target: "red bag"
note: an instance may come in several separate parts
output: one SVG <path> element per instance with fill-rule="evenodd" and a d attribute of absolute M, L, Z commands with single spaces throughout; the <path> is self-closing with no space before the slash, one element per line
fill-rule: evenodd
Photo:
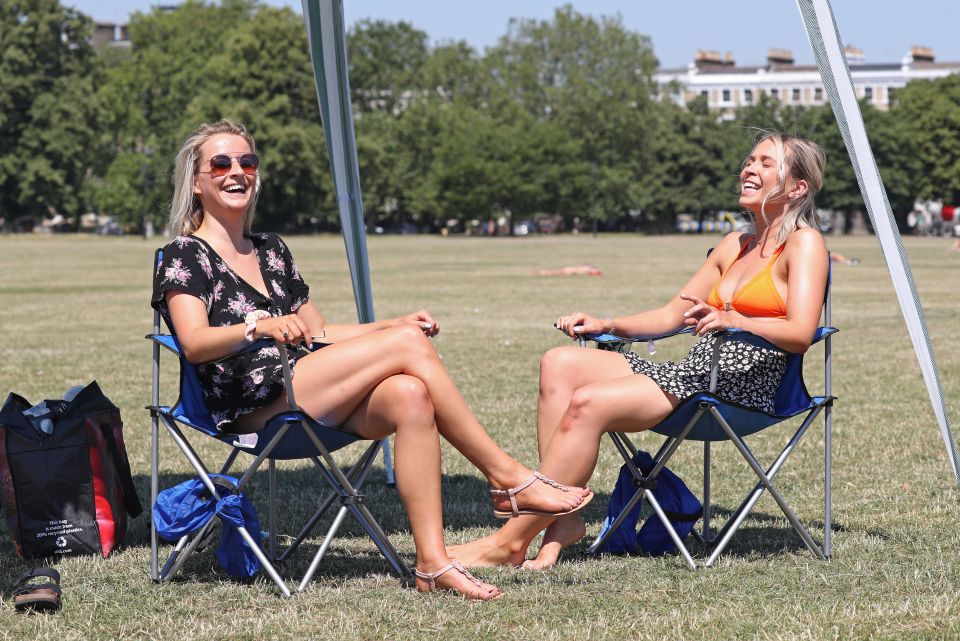
<path fill-rule="evenodd" d="M 122 542 L 126 532 L 126 516 L 136 517 L 142 510 L 132 479 L 124 445 L 119 411 L 94 381 L 69 401 L 46 401 L 54 427 L 50 435 L 37 428 L 24 413 L 32 405 L 22 397 L 11 393 L 0 410 L 0 497 L 8 527 L 19 555 L 26 559 L 88 554 L 100 554 L 105 557 Z"/>

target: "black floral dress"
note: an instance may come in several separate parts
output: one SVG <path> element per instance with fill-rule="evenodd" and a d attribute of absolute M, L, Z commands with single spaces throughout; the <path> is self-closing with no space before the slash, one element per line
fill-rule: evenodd
<path fill-rule="evenodd" d="M 681 361 L 652 362 L 631 351 L 624 352 L 625 357 L 634 373 L 647 375 L 663 390 L 675 396 L 681 401 L 695 394 L 708 391 L 713 358 L 718 358 L 717 396 L 729 402 L 770 414 L 775 414 L 775 396 L 786 369 L 787 359 L 785 353 L 736 341 L 725 341 L 722 333 L 710 332 L 698 341 Z"/>
<path fill-rule="evenodd" d="M 210 326 L 226 326 L 243 324 L 248 313 L 257 309 L 265 310 L 275 316 L 293 313 L 308 300 L 309 288 L 301 277 L 290 251 L 278 235 L 270 234 L 253 234 L 246 236 L 253 242 L 264 282 L 270 294 L 267 298 L 254 287 L 239 277 L 205 241 L 193 236 L 179 236 L 165 246 L 154 277 L 152 307 L 159 311 L 172 331 L 173 327 L 164 295 L 169 289 L 194 295 L 205 304 Z M 239 417 L 272 402 L 284 392 L 279 353 L 275 345 L 234 355 L 196 366 L 207 406 L 218 429 L 223 429 Z M 300 353 L 288 347 L 292 363 Z"/>

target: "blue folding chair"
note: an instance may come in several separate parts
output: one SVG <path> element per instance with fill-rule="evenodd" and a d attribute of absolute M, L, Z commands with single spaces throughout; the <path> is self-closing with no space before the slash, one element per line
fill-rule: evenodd
<path fill-rule="evenodd" d="M 151 415 L 151 505 L 156 505 L 159 489 L 160 425 L 164 427 L 215 502 L 221 500 L 226 482 L 228 491 L 240 492 L 265 460 L 268 464 L 269 503 L 268 508 L 268 557 L 260 547 L 260 533 L 238 528 L 241 535 L 256 556 L 264 570 L 286 598 L 291 595 L 273 563 L 285 561 L 312 531 L 332 505 L 339 499 L 340 508 L 298 587 L 301 592 L 307 587 L 347 514 L 352 514 L 396 572 L 405 577 L 411 574 L 366 505 L 359 491 L 385 441 L 373 440 L 345 474 L 330 453 L 363 439 L 354 434 L 322 424 L 303 413 L 296 404 L 287 350 L 279 345 L 284 382 L 290 410 L 272 417 L 257 434 L 257 443 L 251 447 L 242 447 L 237 436 L 219 432 L 206 406 L 195 368 L 185 358 L 175 335 L 161 333 L 160 314 L 154 311 L 153 333 L 146 337 L 153 342 L 152 403 L 148 408 Z M 310 459 L 332 490 L 282 554 L 277 555 L 277 521 L 276 460 Z M 171 580 L 211 534 L 216 520 L 212 518 L 199 530 L 178 540 L 161 569 L 159 562 L 159 539 L 156 523 L 151 522 L 151 578 L 159 583 Z M 210 471 L 182 431 L 180 425 L 222 442 L 231 448 L 219 471 L 221 475 L 227 474 L 242 451 L 255 457 L 234 484 L 220 477 L 213 479 Z M 180 369 L 179 399 L 172 405 L 160 405 L 160 363 L 161 347 L 176 355 Z M 251 344 L 246 350 L 255 350 L 274 345 L 274 341 L 262 340 Z M 159 264 L 161 254 L 159 249 L 154 264 Z"/>
<path fill-rule="evenodd" d="M 830 272 L 824 298 L 823 326 L 817 329 L 812 343 L 824 343 L 824 393 L 811 397 L 803 380 L 803 354 L 788 353 L 762 338 L 746 331 L 730 329 L 721 336 L 721 340 L 742 342 L 787 354 L 787 367 L 776 396 L 774 414 L 768 414 L 729 403 L 715 395 L 719 363 L 714 359 L 708 392 L 697 394 L 684 400 L 660 423 L 649 430 L 667 437 L 654 457 L 654 466 L 645 474 L 632 462 L 637 449 L 626 433 L 612 432 L 608 434 L 630 470 L 636 490 L 617 517 L 606 527 L 588 549 L 591 554 L 602 552 L 605 544 L 642 500 L 646 499 L 691 569 L 696 569 L 696 563 L 654 495 L 658 475 L 684 441 L 702 441 L 704 449 L 703 520 L 702 530 L 692 532 L 697 540 L 713 546 L 704 566 L 712 566 L 764 492 L 768 491 L 812 554 L 820 560 L 831 555 L 831 498 L 832 464 L 831 454 L 832 408 L 835 398 L 832 394 L 831 336 L 839 330 L 831 326 Z M 825 440 L 824 479 L 825 492 L 823 550 L 819 547 L 775 485 L 773 479 L 808 429 L 822 412 L 824 419 Z M 758 477 L 758 483 L 717 532 L 711 529 L 711 442 L 730 440 Z M 764 469 L 746 444 L 744 438 L 795 417 L 802 417 L 802 422 L 781 452 L 770 466 Z M 629 350 L 632 343 L 654 341 L 692 332 L 690 327 L 670 334 L 628 339 L 610 335 L 584 336 L 579 343 L 595 342 L 598 348 L 619 351 Z"/>

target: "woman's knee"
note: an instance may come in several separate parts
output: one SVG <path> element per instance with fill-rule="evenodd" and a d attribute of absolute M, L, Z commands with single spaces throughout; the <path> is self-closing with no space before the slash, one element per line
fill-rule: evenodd
<path fill-rule="evenodd" d="M 383 381 L 378 387 L 377 392 L 379 403 L 383 405 L 385 417 L 399 429 L 403 426 L 432 426 L 434 422 L 434 413 L 431 399 L 424 383 L 419 379 L 413 376 L 403 375 L 394 375 Z"/>
<path fill-rule="evenodd" d="M 437 355 L 431 343 L 422 330 L 412 324 L 404 324 L 387 330 L 390 342 L 389 348 L 393 353 L 404 355 L 411 359 L 424 358 L 435 359 Z"/>
<path fill-rule="evenodd" d="M 540 395 L 551 393 L 559 389 L 571 387 L 572 383 L 572 373 L 576 371 L 581 348 L 571 347 L 557 347 L 549 350 L 541 357 L 540 366 Z"/>
<path fill-rule="evenodd" d="M 577 389 L 572 393 L 565 413 L 558 429 L 564 431 L 579 431 L 590 430 L 601 433 L 605 431 L 606 423 L 604 412 L 605 401 L 601 400 L 602 394 L 593 386 L 586 386 Z"/>

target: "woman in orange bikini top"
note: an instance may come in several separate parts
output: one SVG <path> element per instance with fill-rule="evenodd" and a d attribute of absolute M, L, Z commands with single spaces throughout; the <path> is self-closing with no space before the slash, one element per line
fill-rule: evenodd
<path fill-rule="evenodd" d="M 584 487 L 596 466 L 600 440 L 607 431 L 641 431 L 659 424 L 683 399 L 709 389 L 711 355 L 719 354 L 716 395 L 741 405 L 769 413 L 787 361 L 782 351 L 755 348 L 735 341 L 721 341 L 719 331 L 735 327 L 755 333 L 788 352 L 803 352 L 810 346 L 821 312 L 828 262 L 825 244 L 816 224 L 813 195 L 821 188 L 824 157 L 822 150 L 812 142 L 783 134 L 766 134 L 760 139 L 744 162 L 740 175 L 740 205 L 755 214 L 755 235 L 736 233 L 726 235 L 681 291 L 662 307 L 626 316 L 599 317 L 579 312 L 560 317 L 555 326 L 573 338 L 582 333 L 642 337 L 668 334 L 687 325 L 701 338 L 681 362 L 648 360 L 633 352 L 621 353 L 568 346 L 550 349 L 541 359 L 537 427 L 542 472 L 566 484 Z M 493 535 L 469 544 L 451 548 L 451 556 L 468 565 L 522 565 L 530 570 L 553 566 L 562 548 L 576 542 L 586 531 L 578 515 L 567 515 L 555 520 L 533 517 L 515 518 Z M 526 547 L 546 527 L 543 543 L 535 559 L 526 560 Z"/>

